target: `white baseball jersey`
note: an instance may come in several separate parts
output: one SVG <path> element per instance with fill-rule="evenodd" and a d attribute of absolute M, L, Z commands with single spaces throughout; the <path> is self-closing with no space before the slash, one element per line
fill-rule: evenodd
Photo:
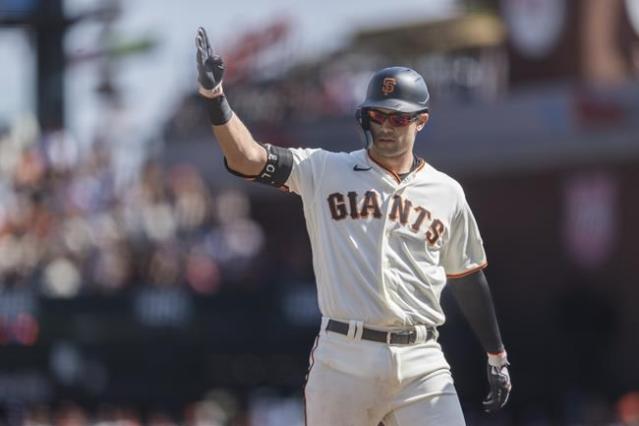
<path fill-rule="evenodd" d="M 448 277 L 462 277 L 486 266 L 486 258 L 478 227 L 458 182 L 423 161 L 410 175 L 403 179 L 375 162 L 364 149 L 348 153 L 334 153 L 319 149 L 299 149 L 293 148 L 294 165 L 285 186 L 302 197 L 306 222 L 312 249 L 320 311 L 324 316 L 340 320 L 358 320 L 375 327 L 394 329 L 415 325 L 438 326 L 444 323 L 445 317 L 440 304 L 440 296 Z"/>

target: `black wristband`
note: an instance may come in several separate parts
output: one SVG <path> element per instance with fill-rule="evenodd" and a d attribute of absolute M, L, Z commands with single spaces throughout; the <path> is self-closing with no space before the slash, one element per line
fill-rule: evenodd
<path fill-rule="evenodd" d="M 222 125 L 227 123 L 231 119 L 233 112 L 225 96 L 221 95 L 214 98 L 206 98 L 207 109 L 210 123 L 213 125 Z"/>

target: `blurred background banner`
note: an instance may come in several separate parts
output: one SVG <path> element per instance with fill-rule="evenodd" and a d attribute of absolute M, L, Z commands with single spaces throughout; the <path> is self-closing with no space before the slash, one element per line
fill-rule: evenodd
<path fill-rule="evenodd" d="M 229 66 L 224 86 L 232 106 L 260 140 L 284 146 L 306 146 L 346 152 L 363 146 L 353 115 L 373 71 L 386 66 L 406 64 L 424 75 L 432 95 L 431 120 L 416 142 L 417 154 L 461 182 L 481 228 L 490 263 L 487 271 L 512 365 L 514 392 L 506 410 L 495 416 L 484 415 L 479 404 L 486 391 L 483 353 L 455 306 L 444 292 L 448 320 L 440 335 L 470 425 L 639 425 L 639 287 L 636 276 L 639 219 L 639 0 L 429 0 L 296 2 L 291 0 L 221 2 L 191 1 L 0 0 L 0 424 L 59 425 L 115 424 L 293 426 L 304 424 L 302 391 L 308 356 L 319 322 L 310 248 L 298 197 L 246 182 L 227 173 L 196 90 L 193 36 L 198 25 L 205 26 Z"/>

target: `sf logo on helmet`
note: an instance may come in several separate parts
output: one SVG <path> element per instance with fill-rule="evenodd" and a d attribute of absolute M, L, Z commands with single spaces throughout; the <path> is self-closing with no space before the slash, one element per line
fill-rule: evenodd
<path fill-rule="evenodd" d="M 391 77 L 386 77 L 388 78 L 384 78 L 382 86 L 382 91 L 386 96 L 393 92 L 394 92 L 397 81 L 396 79 Z"/>

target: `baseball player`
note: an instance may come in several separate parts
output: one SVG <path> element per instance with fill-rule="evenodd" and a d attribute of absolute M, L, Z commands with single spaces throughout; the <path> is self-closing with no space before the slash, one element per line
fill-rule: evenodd
<path fill-rule="evenodd" d="M 209 120 L 225 157 L 225 165 L 231 173 L 296 193 L 301 197 L 311 243 L 321 317 L 321 327 L 312 351 L 305 390 L 306 420 L 308 426 L 365 426 L 464 425 L 465 422 L 448 364 L 439 345 L 437 328 L 446 320 L 439 301 L 442 290 L 447 283 L 487 353 L 489 392 L 483 406 L 489 413 L 505 406 L 511 389 L 506 352 L 501 337 L 485 275 L 486 257 L 478 228 L 460 184 L 413 154 L 414 137 L 429 121 L 429 94 L 423 78 L 410 68 L 395 67 L 379 70 L 370 81 L 366 98 L 357 110 L 357 118 L 366 138 L 366 148 L 348 153 L 335 153 L 320 149 L 285 148 L 256 142 L 229 105 L 222 88 L 224 61 L 212 51 L 205 30 L 199 27 L 196 37 L 199 92 L 207 101 Z"/>

